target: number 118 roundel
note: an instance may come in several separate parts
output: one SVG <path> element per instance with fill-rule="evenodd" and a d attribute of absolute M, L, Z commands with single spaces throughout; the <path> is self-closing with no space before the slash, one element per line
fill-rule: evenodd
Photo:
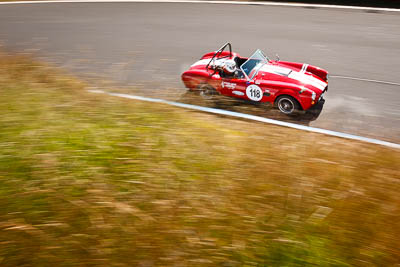
<path fill-rule="evenodd" d="M 328 89 L 328 72 L 320 68 L 306 64 L 269 59 L 261 50 L 256 50 L 251 57 L 247 58 L 242 57 L 232 51 L 230 42 L 226 44 L 216 51 L 205 54 L 186 71 L 182 75 L 182 80 L 186 87 L 193 91 L 197 91 L 204 97 L 209 97 L 215 94 L 218 94 L 256 102 L 269 102 L 276 106 L 282 113 L 290 115 L 300 110 L 307 110 L 321 101 L 323 101 L 323 95 Z"/>

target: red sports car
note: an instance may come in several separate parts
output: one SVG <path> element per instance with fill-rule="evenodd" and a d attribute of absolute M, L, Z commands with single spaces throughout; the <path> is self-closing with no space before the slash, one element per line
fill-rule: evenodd
<path fill-rule="evenodd" d="M 198 90 L 202 96 L 207 97 L 218 94 L 256 102 L 269 102 L 277 106 L 282 113 L 289 115 L 294 114 L 296 111 L 309 109 L 320 101 L 323 101 L 323 95 L 328 89 L 328 72 L 320 68 L 306 64 L 276 60 L 272 60 L 265 56 L 261 50 L 257 50 L 252 56 L 248 58 L 240 57 L 239 54 L 232 52 L 231 44 L 227 43 L 216 51 L 203 55 L 200 60 L 196 62 L 186 71 L 182 75 L 182 79 L 186 87 L 192 90 Z"/>

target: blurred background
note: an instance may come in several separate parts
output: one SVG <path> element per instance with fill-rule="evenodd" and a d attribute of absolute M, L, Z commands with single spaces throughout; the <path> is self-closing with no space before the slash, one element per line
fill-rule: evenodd
<path fill-rule="evenodd" d="M 400 139 L 400 60 L 400 12 L 375 9 L 338 9 L 314 7 L 188 3 L 73 3 L 0 4 L 0 210 L 0 266 L 284 266 L 395 266 L 400 263 L 400 179 L 400 153 L 397 149 L 242 120 L 200 113 L 162 105 L 116 98 L 86 91 L 92 89 L 132 94 L 224 109 L 398 143 Z M 232 42 L 233 50 L 246 58 L 259 48 L 273 59 L 277 53 L 282 60 L 308 63 L 329 70 L 330 78 L 326 102 L 316 113 L 293 118 L 280 115 L 277 110 L 267 106 L 256 106 L 222 97 L 207 102 L 188 94 L 180 79 L 180 74 L 206 53 L 217 49 L 227 41 Z M 388 7 L 397 7 L 397 1 L 358 2 L 354 1 L 318 1 L 322 3 Z"/>

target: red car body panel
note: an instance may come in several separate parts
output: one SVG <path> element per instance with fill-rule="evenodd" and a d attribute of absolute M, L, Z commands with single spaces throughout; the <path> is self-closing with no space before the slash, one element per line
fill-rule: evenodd
<path fill-rule="evenodd" d="M 270 60 L 259 69 L 252 79 L 245 77 L 225 77 L 220 73 L 208 67 L 212 58 L 219 59 L 234 59 L 238 57 L 243 62 L 248 58 L 241 58 L 239 54 L 227 51 L 221 51 L 215 58 L 216 52 L 211 52 L 204 55 L 187 70 L 181 76 L 182 80 L 186 87 L 191 90 L 195 90 L 202 84 L 206 84 L 210 85 L 223 95 L 253 101 L 248 95 L 249 86 L 254 85 L 261 89 L 263 94 L 261 98 L 256 101 L 274 103 L 277 98 L 282 95 L 287 95 L 291 96 L 297 100 L 303 110 L 307 110 L 318 102 L 322 98 L 322 94 L 327 91 L 328 85 L 328 73 L 326 70 L 306 64 L 293 62 L 279 61 Z"/>

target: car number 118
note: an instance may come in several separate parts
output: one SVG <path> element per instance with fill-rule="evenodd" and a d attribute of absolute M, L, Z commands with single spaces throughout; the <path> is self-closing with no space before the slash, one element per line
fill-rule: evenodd
<path fill-rule="evenodd" d="M 246 94 L 249 99 L 253 101 L 260 101 L 262 98 L 262 91 L 260 87 L 259 86 L 252 84 L 254 85 L 249 85 L 246 89 Z"/>

